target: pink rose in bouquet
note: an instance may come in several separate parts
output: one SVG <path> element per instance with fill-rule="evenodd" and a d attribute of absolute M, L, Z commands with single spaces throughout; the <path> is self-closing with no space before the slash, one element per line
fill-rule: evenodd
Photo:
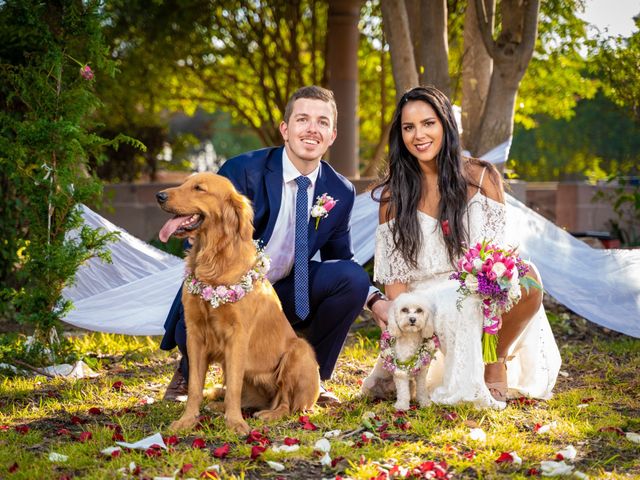
<path fill-rule="evenodd" d="M 472 295 L 478 295 L 482 300 L 481 306 L 483 317 L 483 360 L 487 363 L 497 362 L 497 335 L 502 323 L 502 315 L 510 310 L 521 298 L 521 286 L 527 290 L 531 287 L 542 288 L 529 274 L 529 266 L 520 258 L 515 249 L 505 250 L 485 240 L 469 248 L 458 262 L 458 270 L 451 275 L 450 279 L 457 280 L 460 284 L 457 291 L 461 294 L 456 303 L 458 310 L 461 310 L 463 300 Z"/>

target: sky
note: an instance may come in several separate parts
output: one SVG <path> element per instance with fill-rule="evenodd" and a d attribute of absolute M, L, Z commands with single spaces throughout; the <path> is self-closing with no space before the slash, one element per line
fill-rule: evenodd
<path fill-rule="evenodd" d="M 585 13 L 579 16 L 588 22 L 595 25 L 602 31 L 607 27 L 610 35 L 622 35 L 626 37 L 630 35 L 636 29 L 633 19 L 634 15 L 640 14 L 640 0 L 585 0 Z"/>

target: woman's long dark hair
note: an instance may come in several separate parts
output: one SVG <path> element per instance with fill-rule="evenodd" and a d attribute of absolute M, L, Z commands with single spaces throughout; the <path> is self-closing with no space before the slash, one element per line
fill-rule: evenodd
<path fill-rule="evenodd" d="M 436 161 L 440 199 L 438 211 L 438 229 L 446 233 L 443 237 L 451 263 L 454 264 L 462 254 L 462 248 L 468 237 L 463 219 L 467 206 L 467 179 L 463 171 L 463 165 L 459 134 L 451 103 L 443 93 L 431 86 L 422 86 L 411 89 L 404 93 L 395 110 L 389 135 L 389 156 L 388 169 L 382 181 L 373 189 L 372 196 L 381 191 L 380 201 L 388 204 L 386 221 L 395 218 L 391 226 L 395 246 L 401 253 L 406 262 L 413 267 L 417 267 L 418 256 L 423 240 L 417 216 L 418 207 L 423 194 L 422 189 L 423 174 L 418 161 L 407 149 L 402 138 L 401 116 L 404 105 L 411 101 L 424 101 L 432 107 L 443 126 L 443 136 L 441 148 L 437 155 Z"/>

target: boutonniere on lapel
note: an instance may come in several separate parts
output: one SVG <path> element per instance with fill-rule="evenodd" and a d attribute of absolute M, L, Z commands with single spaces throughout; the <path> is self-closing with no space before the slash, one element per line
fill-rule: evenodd
<path fill-rule="evenodd" d="M 317 197 L 315 205 L 311 208 L 311 216 L 316 218 L 315 228 L 318 229 L 320 219 L 326 217 L 329 213 L 334 207 L 337 202 L 334 198 L 330 196 L 326 193 L 325 193 Z"/>

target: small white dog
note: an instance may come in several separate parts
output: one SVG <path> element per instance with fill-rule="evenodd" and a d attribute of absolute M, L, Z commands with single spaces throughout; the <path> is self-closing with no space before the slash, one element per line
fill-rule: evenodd
<path fill-rule="evenodd" d="M 396 298 L 389 312 L 388 327 L 382 334 L 380 343 L 381 351 L 373 370 L 363 382 L 361 392 L 365 396 L 386 398 L 393 388 L 390 381 L 392 378 L 396 393 L 396 402 L 394 406 L 397 410 L 408 410 L 412 394 L 413 381 L 415 380 L 415 397 L 421 407 L 430 405 L 426 384 L 428 367 L 440 344 L 434 332 L 434 326 L 432 314 L 419 296 L 413 293 L 403 293 Z"/>

